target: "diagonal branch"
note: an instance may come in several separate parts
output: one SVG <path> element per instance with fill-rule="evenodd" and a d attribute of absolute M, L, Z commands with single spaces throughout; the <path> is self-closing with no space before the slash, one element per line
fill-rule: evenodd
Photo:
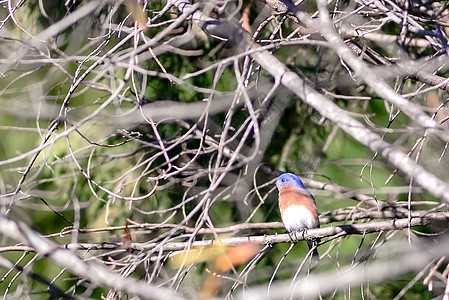
<path fill-rule="evenodd" d="M 72 251 L 59 247 L 47 239 L 43 238 L 27 226 L 14 221 L 0 214 L 0 231 L 3 235 L 21 242 L 32 247 L 37 254 L 47 257 L 60 266 L 67 269 L 74 274 L 86 279 L 95 284 L 98 284 L 113 289 L 126 292 L 137 296 L 143 299 L 184 299 L 169 289 L 164 287 L 157 287 L 148 283 L 131 278 L 123 277 L 116 273 L 112 272 L 102 265 L 94 262 L 86 262 L 78 256 Z"/>
<path fill-rule="evenodd" d="M 329 45 L 335 52 L 340 57 L 353 69 L 357 76 L 361 77 L 377 94 L 396 106 L 412 120 L 424 128 L 431 130 L 432 133 L 435 133 L 448 143 L 449 139 L 449 134 L 439 127 L 438 122 L 432 119 L 425 113 L 421 109 L 417 104 L 409 101 L 397 93 L 379 76 L 372 72 L 364 62 L 357 57 L 343 41 L 334 28 L 331 20 L 329 16 L 329 12 L 327 6 L 327 1 L 323 0 L 317 0 L 318 7 L 320 12 L 320 22 L 318 23 L 312 20 L 303 12 L 298 12 L 297 17 L 310 26 L 316 28 L 326 39 L 329 43 Z"/>
<path fill-rule="evenodd" d="M 370 286 L 378 282 L 387 281 L 407 273 L 425 270 L 431 267 L 436 258 L 445 257 L 449 243 L 447 238 L 442 240 L 438 247 L 422 241 L 420 241 L 412 247 L 401 241 L 397 241 L 389 253 L 376 254 L 376 257 L 390 254 L 394 251 L 395 257 L 366 263 L 362 263 L 363 259 L 358 263 L 333 270 L 328 270 L 321 273 L 313 272 L 297 280 L 288 279 L 276 282 L 270 289 L 270 296 L 267 295 L 267 287 L 264 283 L 255 287 L 251 287 L 240 293 L 234 298 L 239 300 L 248 299 L 268 299 L 272 300 L 279 299 L 321 299 L 323 295 L 331 294 L 342 287 L 348 288 L 358 286 L 364 286 L 369 282 Z M 445 278 L 442 275 L 444 283 Z"/>
<path fill-rule="evenodd" d="M 269 52 L 263 49 L 252 40 L 250 34 L 243 30 L 239 25 L 229 21 L 218 21 L 205 15 L 201 11 L 196 11 L 191 18 L 204 30 L 220 37 L 224 37 L 237 43 L 247 51 L 261 49 L 260 51 L 253 51 L 250 55 L 255 60 L 268 72 L 301 99 L 316 110 L 324 117 L 337 124 L 340 128 L 359 142 L 372 150 L 380 154 L 396 167 L 403 172 L 431 194 L 449 204 L 449 184 L 426 170 L 403 152 L 385 141 L 381 137 L 370 130 L 344 110 L 311 87 L 300 77 L 295 73 L 291 71 L 280 61 Z M 415 116 L 415 108 L 405 108 L 405 112 L 409 112 L 411 118 L 425 128 L 431 128 L 438 129 L 437 123 L 420 110 Z M 171 1 L 181 12 L 191 7 L 186 1 Z M 438 131 L 442 138 L 448 135 Z M 415 104 L 407 102 L 407 107 L 411 107 Z M 354 54 L 345 46 L 352 56 Z"/>

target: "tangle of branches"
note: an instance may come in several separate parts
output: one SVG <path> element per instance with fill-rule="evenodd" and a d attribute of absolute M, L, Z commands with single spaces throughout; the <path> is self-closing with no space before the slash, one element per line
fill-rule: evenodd
<path fill-rule="evenodd" d="M 54 1 L 4 1 L 0 13 L 0 234 L 0 291 L 4 298 L 102 298 L 177 299 L 216 298 L 257 299 L 370 297 L 399 299 L 411 294 L 426 300 L 437 295 L 449 300 L 448 229 L 449 184 L 448 179 L 448 57 L 449 10 L 446 1 L 337 0 L 333 1 L 229 0 L 199 1 L 175 0 L 147 1 L 130 0 Z M 298 174 L 317 200 L 321 227 L 291 236 L 286 234 L 279 215 L 274 181 L 283 171 Z M 313 262 L 303 240 L 319 238 L 320 261 Z"/>

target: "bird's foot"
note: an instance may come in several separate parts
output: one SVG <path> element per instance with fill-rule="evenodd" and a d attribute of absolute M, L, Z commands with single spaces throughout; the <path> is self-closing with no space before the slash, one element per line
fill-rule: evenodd
<path fill-rule="evenodd" d="M 306 240 L 305 234 L 306 236 L 307 232 L 307 228 L 304 228 L 302 231 L 302 239 L 305 240 Z"/>
<path fill-rule="evenodd" d="M 289 236 L 292 243 L 296 243 L 297 242 L 296 231 L 292 232 L 287 232 Z"/>

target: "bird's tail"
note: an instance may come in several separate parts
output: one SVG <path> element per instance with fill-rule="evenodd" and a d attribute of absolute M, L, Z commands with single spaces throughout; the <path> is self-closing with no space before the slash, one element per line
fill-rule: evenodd
<path fill-rule="evenodd" d="M 310 250 L 314 248 L 312 255 L 312 260 L 317 261 L 319 261 L 320 257 L 316 246 L 320 241 L 320 239 L 315 239 L 313 240 L 307 240 L 307 244 Z"/>

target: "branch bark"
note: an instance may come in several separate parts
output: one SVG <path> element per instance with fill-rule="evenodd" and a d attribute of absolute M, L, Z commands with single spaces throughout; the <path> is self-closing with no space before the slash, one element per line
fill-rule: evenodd
<path fill-rule="evenodd" d="M 12 220 L 0 214 L 0 232 L 5 236 L 14 239 L 32 247 L 37 254 L 48 258 L 60 266 L 67 269 L 74 274 L 88 280 L 93 283 L 113 289 L 129 293 L 137 296 L 143 299 L 174 299 L 178 300 L 185 299 L 166 287 L 157 287 L 151 284 L 128 277 L 123 277 L 118 274 L 111 271 L 101 264 L 94 262 L 87 262 L 82 259 L 73 252 L 64 248 L 72 249 L 72 247 L 59 247 L 49 240 L 41 237 L 27 226 Z"/>
<path fill-rule="evenodd" d="M 426 170 L 403 152 L 387 142 L 367 128 L 363 124 L 351 117 L 351 115 L 311 87 L 295 73 L 291 71 L 279 60 L 266 50 L 262 50 L 260 46 L 251 40 L 251 36 L 238 25 L 229 21 L 220 21 L 210 18 L 199 11 L 195 11 L 192 18 L 204 31 L 229 39 L 240 45 L 245 51 L 261 49 L 260 51 L 252 51 L 250 55 L 255 60 L 268 72 L 283 85 L 326 118 L 337 124 L 345 132 L 362 144 L 381 155 L 396 167 L 434 196 L 449 204 L 449 185 L 438 177 Z M 449 141 L 449 135 L 437 125 L 436 121 L 431 119 L 414 104 L 408 101 L 404 102 L 402 98 L 393 91 L 394 95 L 391 94 L 391 88 L 384 83 L 371 82 L 377 78 L 369 71 L 359 63 L 357 67 L 361 77 L 365 72 L 372 74 L 367 77 L 362 77 L 370 82 L 379 94 L 399 107 L 411 118 L 424 128 L 429 129 L 434 129 L 433 132 L 437 132 L 441 138 Z M 181 12 L 192 7 L 185 1 L 171 1 Z M 344 53 L 336 53 L 357 59 L 348 47 L 344 46 Z M 297 16 L 306 19 L 305 15 L 298 11 Z M 387 93 L 377 90 L 387 88 Z M 329 38 L 333 37 L 329 33 Z"/>
<path fill-rule="evenodd" d="M 449 143 L 449 134 L 425 113 L 421 109 L 419 106 L 396 93 L 389 85 L 385 83 L 383 79 L 370 70 L 365 63 L 356 56 L 343 41 L 334 28 L 331 20 L 329 16 L 329 12 L 327 6 L 327 1 L 323 0 L 317 0 L 318 9 L 320 13 L 319 18 L 320 22 L 318 23 L 312 20 L 303 12 L 298 12 L 297 17 L 308 25 L 318 30 L 329 43 L 329 45 L 339 57 L 343 59 L 354 71 L 356 75 L 363 79 L 377 94 L 396 106 L 412 120 L 422 127 L 436 134 L 445 141 Z"/>
<path fill-rule="evenodd" d="M 335 270 L 320 273 L 316 272 L 312 272 L 300 278 L 278 281 L 270 287 L 267 293 L 267 285 L 261 285 L 257 287 L 250 287 L 236 296 L 235 299 L 241 300 L 254 299 L 270 299 L 270 300 L 291 298 L 296 299 L 317 299 L 324 295 L 330 294 L 343 287 L 347 288 L 366 285 L 368 281 L 372 285 L 379 282 L 386 281 L 411 272 L 422 271 L 428 269 L 436 259 L 446 256 L 449 245 L 449 240 L 446 238 L 441 241 L 438 247 L 425 242 L 426 241 L 419 241 L 411 246 L 402 241 L 398 241 L 393 245 L 394 251 L 390 248 L 388 253 L 380 251 L 376 252 L 375 258 L 389 256 L 393 251 L 396 255 L 393 258 L 370 261 L 361 260 L 343 268 L 339 267 Z M 447 282 L 442 275 L 443 281 Z"/>
<path fill-rule="evenodd" d="M 409 218 L 369 222 L 358 224 L 334 226 L 307 230 L 307 232 L 296 234 L 296 240 L 299 241 L 330 237 L 337 235 L 340 236 L 365 234 L 406 229 L 410 227 L 423 226 L 432 224 L 440 226 L 443 224 L 448 225 L 449 221 L 449 212 L 437 212 L 433 213 L 424 213 L 421 215 L 417 214 Z M 33 251 L 43 255 L 61 252 L 61 257 L 66 253 L 72 261 L 74 253 L 66 250 L 114 250 L 121 249 L 125 250 L 122 242 L 83 243 L 69 244 L 58 246 L 51 244 L 48 240 L 36 235 L 28 229 L 25 235 L 21 229 L 25 227 L 3 217 L 0 220 L 0 232 L 24 243 L 31 246 L 12 246 L 0 248 L 0 252 L 15 251 Z M 217 243 L 228 246 L 236 246 L 244 244 L 251 243 L 262 245 L 282 243 L 291 243 L 291 238 L 289 234 L 276 234 L 270 235 L 224 238 L 219 240 L 214 239 L 190 242 L 169 242 L 164 244 L 156 243 L 132 243 L 130 248 L 136 251 L 150 251 L 154 252 L 165 251 L 163 252 L 184 250 L 190 248 L 211 246 Z M 60 260 L 58 255 L 54 261 L 60 265 L 70 267 L 70 264 Z M 271 228 L 278 228 L 281 223 L 268 223 L 266 227 Z M 377 216 L 381 216 L 382 212 L 379 212 Z M 12 234 L 8 230 L 14 230 Z M 41 246 L 46 243 L 45 247 Z M 2 221 L 5 226 L 2 226 Z"/>

